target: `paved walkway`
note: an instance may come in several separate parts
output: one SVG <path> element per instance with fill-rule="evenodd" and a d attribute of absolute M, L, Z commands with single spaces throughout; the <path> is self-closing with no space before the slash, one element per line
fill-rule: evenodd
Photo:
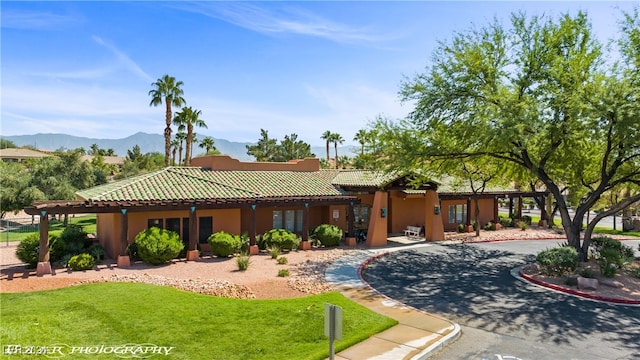
<path fill-rule="evenodd" d="M 425 359 L 449 343 L 455 340 L 460 334 L 460 328 L 457 324 L 442 318 L 405 305 L 378 293 L 367 286 L 360 277 L 359 270 L 371 258 L 391 251 L 428 246 L 428 244 L 421 243 L 416 245 L 408 245 L 377 250 L 366 250 L 343 257 L 333 263 L 327 270 L 325 274 L 326 281 L 331 284 L 346 297 L 376 312 L 397 320 L 399 324 L 335 355 L 335 359 L 342 360 L 387 359 L 391 360 L 406 359 Z"/>

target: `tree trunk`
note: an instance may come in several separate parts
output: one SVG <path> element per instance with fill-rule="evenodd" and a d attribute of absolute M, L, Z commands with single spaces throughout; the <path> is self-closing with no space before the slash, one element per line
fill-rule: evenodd
<path fill-rule="evenodd" d="M 192 143 L 193 139 L 193 129 L 191 125 L 188 125 L 187 128 L 186 150 L 185 153 L 185 166 L 189 166 L 190 162 L 191 152 Z"/>
<path fill-rule="evenodd" d="M 336 169 L 340 168 L 339 167 L 338 154 L 337 146 L 337 142 L 334 143 L 335 155 L 335 161 Z"/>
<path fill-rule="evenodd" d="M 329 146 L 329 142 L 327 139 L 326 144 L 326 152 L 327 162 L 331 161 L 330 160 L 330 153 Z"/>
<path fill-rule="evenodd" d="M 164 131 L 165 143 L 165 167 L 169 167 L 170 155 L 170 151 L 171 135 L 172 131 L 171 126 L 171 103 L 168 98 L 165 98 L 166 112 L 166 127 Z"/>
<path fill-rule="evenodd" d="M 476 236 L 479 237 L 480 235 L 480 223 L 479 210 L 480 212 L 479 205 L 479 196 L 476 196 L 474 200 L 475 204 L 475 212 L 474 216 L 476 225 L 476 230 L 475 228 Z"/>

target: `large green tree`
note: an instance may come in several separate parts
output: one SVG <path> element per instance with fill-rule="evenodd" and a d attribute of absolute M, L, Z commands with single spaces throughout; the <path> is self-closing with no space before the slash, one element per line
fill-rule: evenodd
<path fill-rule="evenodd" d="M 294 133 L 285 136 L 279 144 L 277 139 L 269 138 L 267 130 L 261 129 L 261 137 L 255 145 L 247 145 L 247 154 L 255 157 L 256 161 L 286 162 L 286 161 L 308 157 L 314 157 L 315 155 L 310 151 L 311 146 L 303 141 L 297 139 L 298 135 Z"/>
<path fill-rule="evenodd" d="M 200 119 L 201 111 L 190 107 L 183 107 L 181 111 L 177 112 L 174 118 L 173 123 L 178 126 L 178 130 L 182 132 L 186 129 L 186 144 L 185 165 L 188 166 L 190 165 L 193 143 L 195 142 L 194 131 L 193 133 L 194 126 L 204 128 L 208 128 L 204 120 Z"/>
<path fill-rule="evenodd" d="M 468 163 L 487 157 L 503 162 L 507 169 L 504 174 L 515 177 L 519 173 L 537 178 L 554 197 L 569 244 L 579 250 L 585 260 L 590 240 L 590 232 L 598 221 L 598 216 L 590 222 L 583 242 L 580 236 L 584 215 L 605 192 L 628 184 L 640 184 L 640 22 L 637 11 L 624 15 L 617 45 L 619 60 L 615 61 L 603 53 L 603 47 L 595 38 L 587 15 L 581 11 L 575 15 L 565 14 L 557 18 L 529 17 L 523 14 L 512 14 L 510 26 L 503 26 L 497 19 L 483 27 L 455 33 L 450 40 L 440 42 L 425 72 L 405 80 L 401 88 L 402 100 L 416 104 L 408 119 L 390 126 L 394 134 L 384 147 L 384 155 L 392 167 L 424 168 L 442 159 L 457 159 Z M 640 198 L 640 193 L 617 203 L 608 211 L 617 211 Z M 569 214 L 567 201 L 562 191 L 565 186 L 576 202 L 574 215 Z"/>
<path fill-rule="evenodd" d="M 203 138 L 200 142 L 199 147 L 204 148 L 206 152 L 206 154 L 218 154 L 220 153 L 216 147 L 215 144 L 215 139 L 211 137 L 208 136 Z"/>
<path fill-rule="evenodd" d="M 181 87 L 183 84 L 182 80 L 177 82 L 175 78 L 165 74 L 165 75 L 152 84 L 153 88 L 149 92 L 149 96 L 151 96 L 150 106 L 158 106 L 164 103 L 166 108 L 165 113 L 165 118 L 166 126 L 164 130 L 165 146 L 165 167 L 170 165 L 170 155 L 171 137 L 172 131 L 171 127 L 172 119 L 172 106 L 179 107 L 183 106 L 186 102 L 182 95 L 183 95 L 183 91 Z"/>
<path fill-rule="evenodd" d="M 333 136 L 333 134 L 331 131 L 327 130 L 321 135 L 321 139 L 325 140 L 326 144 L 326 159 L 328 163 L 330 159 L 330 144 L 332 140 Z"/>
<path fill-rule="evenodd" d="M 0 218 L 4 218 L 7 212 L 18 212 L 26 206 L 31 205 L 33 201 L 40 200 L 46 200 L 47 196 L 39 189 L 31 183 L 31 174 L 27 167 L 20 163 L 0 161 Z"/>

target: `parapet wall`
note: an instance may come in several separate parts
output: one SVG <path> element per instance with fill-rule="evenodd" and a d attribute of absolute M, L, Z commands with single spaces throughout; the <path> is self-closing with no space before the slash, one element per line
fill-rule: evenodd
<path fill-rule="evenodd" d="M 210 155 L 208 156 L 198 157 L 191 159 L 191 166 L 198 167 L 208 168 L 212 170 L 226 170 L 255 171 L 288 171 L 311 172 L 320 171 L 320 163 L 318 158 L 309 158 L 294 160 L 287 162 L 243 162 L 231 157 L 227 155 Z"/>

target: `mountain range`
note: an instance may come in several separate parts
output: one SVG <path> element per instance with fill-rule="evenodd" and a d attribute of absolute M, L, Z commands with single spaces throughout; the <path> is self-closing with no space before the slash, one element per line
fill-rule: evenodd
<path fill-rule="evenodd" d="M 81 137 L 65 134 L 41 134 L 23 135 L 3 136 L 1 137 L 12 142 L 17 146 L 31 146 L 37 149 L 48 150 L 68 149 L 83 148 L 87 150 L 94 144 L 103 149 L 113 149 L 118 156 L 127 156 L 127 150 L 132 149 L 135 145 L 139 146 L 142 153 L 155 152 L 164 154 L 164 136 L 160 134 L 152 134 L 139 132 L 130 136 L 120 139 L 101 139 Z M 236 142 L 214 138 L 216 148 L 222 153 L 242 161 L 249 161 L 254 160 L 253 157 L 247 154 L 246 146 L 256 144 L 248 142 Z M 326 156 L 326 148 L 323 146 L 312 146 L 311 150 L 316 156 L 321 158 Z M 354 156 L 354 150 L 349 147 L 338 147 L 338 151 L 339 155 Z M 193 155 L 204 153 L 204 149 L 201 148 L 196 144 L 193 151 Z M 333 156 L 333 147 L 331 147 L 331 156 Z"/>

